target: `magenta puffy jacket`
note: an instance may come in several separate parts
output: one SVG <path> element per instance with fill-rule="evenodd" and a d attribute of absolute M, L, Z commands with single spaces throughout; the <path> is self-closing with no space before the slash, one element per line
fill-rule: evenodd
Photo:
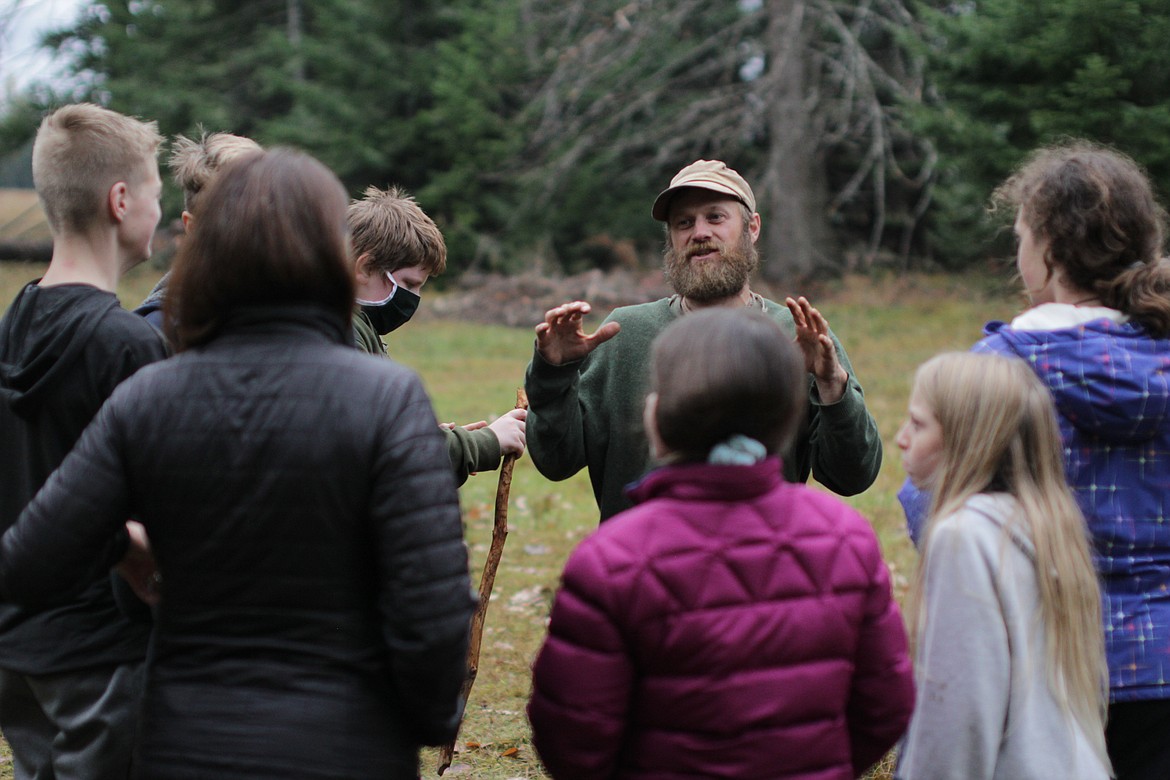
<path fill-rule="evenodd" d="M 783 481 L 777 458 L 751 466 L 682 465 L 656 470 L 631 491 L 638 506 L 601 525 L 569 557 L 552 613 L 548 637 L 534 665 L 534 687 L 528 710 L 536 749 L 554 778 L 800 778 L 830 780 L 858 777 L 893 745 L 908 725 L 915 696 L 906 635 L 874 533 L 862 517 L 833 496 Z"/>

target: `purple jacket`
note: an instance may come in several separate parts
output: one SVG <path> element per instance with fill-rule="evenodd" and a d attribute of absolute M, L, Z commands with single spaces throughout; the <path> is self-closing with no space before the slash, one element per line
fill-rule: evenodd
<path fill-rule="evenodd" d="M 753 466 L 681 465 L 656 470 L 630 491 L 638 505 L 601 525 L 569 557 L 552 613 L 549 634 L 534 666 L 534 689 L 528 709 L 535 746 L 554 778 L 681 778 L 685 777 L 854 778 L 885 754 L 907 727 L 915 697 L 904 629 L 874 533 L 863 517 L 830 495 L 782 481 L 779 459 L 771 458 Z"/>
<path fill-rule="evenodd" d="M 1170 339 L 1155 339 L 1136 324 L 1116 324 L 1102 318 L 1077 327 L 1047 331 L 1018 330 L 1000 323 L 988 323 L 985 337 L 972 350 L 1017 356 L 1027 361 L 1051 392 L 1056 404 L 1065 450 L 1067 473 L 1088 522 L 1102 584 L 1104 625 L 1112 701 L 1170 700 L 1170 522 L 1170 348 Z"/>

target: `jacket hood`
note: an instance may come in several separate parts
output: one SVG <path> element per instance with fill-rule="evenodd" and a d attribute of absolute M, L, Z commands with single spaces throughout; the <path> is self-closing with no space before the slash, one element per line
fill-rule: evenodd
<path fill-rule="evenodd" d="M 988 324 L 985 331 L 992 340 L 999 339 L 1014 354 L 1026 360 L 1051 391 L 1060 414 L 1076 429 L 1104 441 L 1127 445 L 1145 441 L 1166 430 L 1170 422 L 1170 340 L 1154 339 L 1139 325 L 1098 319 L 1074 327 L 1054 330 L 1020 330 L 998 322 Z"/>
<path fill-rule="evenodd" d="M 50 392 L 86 346 L 103 315 L 119 306 L 116 296 L 88 285 L 68 284 L 42 288 L 34 282 L 25 286 L 0 321 L 0 398 L 18 414 L 26 415 L 39 406 L 46 393 Z"/>
<path fill-rule="evenodd" d="M 159 280 L 146 297 L 133 311 L 137 314 L 144 317 L 157 311 L 160 311 L 163 307 L 168 288 L 171 271 L 167 271 Z"/>

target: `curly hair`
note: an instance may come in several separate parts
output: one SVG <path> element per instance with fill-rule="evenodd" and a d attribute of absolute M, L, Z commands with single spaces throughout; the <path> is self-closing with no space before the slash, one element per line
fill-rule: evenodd
<path fill-rule="evenodd" d="M 992 195 L 993 208 L 1006 207 L 1017 210 L 1022 220 L 1044 245 L 1044 261 L 1050 274 L 1061 273 L 1070 286 L 1095 294 L 1106 305 L 1126 313 L 1157 336 L 1170 335 L 1170 266 L 1163 256 L 1167 213 L 1157 201 L 1148 176 L 1134 160 L 1116 150 L 1083 141 L 1037 149 Z"/>

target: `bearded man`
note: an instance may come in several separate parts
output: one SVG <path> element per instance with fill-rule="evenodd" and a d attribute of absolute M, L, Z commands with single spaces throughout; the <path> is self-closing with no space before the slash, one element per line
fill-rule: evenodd
<path fill-rule="evenodd" d="M 758 264 L 757 242 L 762 224 L 750 185 L 722 161 L 698 160 L 680 171 L 653 204 L 652 217 L 667 224 L 663 271 L 676 294 L 654 302 L 615 309 L 594 334 L 586 335 L 581 324 L 591 305 L 579 300 L 550 309 L 536 328 L 535 354 L 527 369 L 525 385 L 530 405 L 527 423 L 528 448 L 536 468 L 548 479 L 563 481 L 587 466 L 602 521 L 631 506 L 624 489 L 654 466 L 641 418 L 649 381 L 650 346 L 654 338 L 674 319 L 700 308 L 715 306 L 751 308 L 775 318 L 801 347 L 808 376 L 808 407 L 801 429 L 784 461 L 784 476 L 790 481 L 806 481 L 811 473 L 822 484 L 840 495 L 857 494 L 871 486 L 881 465 L 882 443 L 846 353 L 823 317 L 805 298 L 787 298 L 782 306 L 751 291 L 748 280 Z"/>

